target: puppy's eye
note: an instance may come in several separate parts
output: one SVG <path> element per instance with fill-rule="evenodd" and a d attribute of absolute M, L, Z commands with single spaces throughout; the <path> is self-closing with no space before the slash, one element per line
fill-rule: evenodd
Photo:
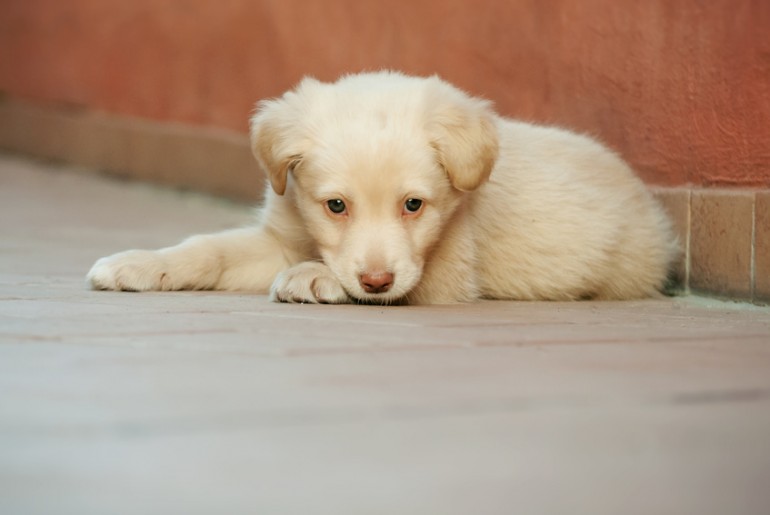
<path fill-rule="evenodd" d="M 423 205 L 423 200 L 415 198 L 410 198 L 405 201 L 404 206 L 404 212 L 407 214 L 412 214 L 417 213 L 421 209 Z"/>
<path fill-rule="evenodd" d="M 346 209 L 345 203 L 340 199 L 333 199 L 326 202 L 327 207 L 331 213 L 339 215 L 345 213 Z"/>

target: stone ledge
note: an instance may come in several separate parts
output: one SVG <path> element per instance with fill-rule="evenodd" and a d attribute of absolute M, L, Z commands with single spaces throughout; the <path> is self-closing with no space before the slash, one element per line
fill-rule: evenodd
<path fill-rule="evenodd" d="M 115 175 L 177 187 L 194 189 L 239 200 L 255 201 L 261 197 L 265 178 L 250 151 L 247 135 L 223 130 L 149 121 L 134 118 L 69 109 L 42 107 L 15 100 L 3 99 L 0 103 L 0 148 L 87 167 Z"/>
<path fill-rule="evenodd" d="M 670 214 L 684 251 L 677 269 L 677 279 L 680 290 L 731 299 L 746 300 L 761 304 L 770 303 L 770 191 L 761 189 L 728 189 L 680 187 L 676 188 L 653 187 L 653 192 Z"/>

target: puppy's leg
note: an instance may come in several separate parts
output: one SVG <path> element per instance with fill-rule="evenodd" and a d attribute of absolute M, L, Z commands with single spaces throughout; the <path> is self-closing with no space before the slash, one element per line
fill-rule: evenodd
<path fill-rule="evenodd" d="M 98 260 L 88 273 L 87 280 L 93 289 L 135 291 L 168 290 L 200 290 L 204 289 L 243 290 L 266 292 L 277 274 L 292 265 L 290 258 L 291 254 L 272 233 L 261 226 L 227 231 L 217 234 L 194 236 L 175 246 L 154 251 L 142 250 L 129 250 Z"/>
<path fill-rule="evenodd" d="M 280 302 L 319 303 L 331 303 L 335 304 L 352 302 L 350 298 L 341 285 L 339 281 L 324 263 L 307 261 L 294 266 L 278 274 L 271 288 L 271 300 Z"/>

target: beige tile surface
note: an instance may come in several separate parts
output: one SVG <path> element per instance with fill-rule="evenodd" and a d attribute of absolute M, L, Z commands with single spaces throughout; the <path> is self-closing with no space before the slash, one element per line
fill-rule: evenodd
<path fill-rule="evenodd" d="M 755 207 L 755 250 L 754 291 L 755 299 L 761 301 L 770 302 L 770 192 L 760 192 L 756 194 Z"/>
<path fill-rule="evenodd" d="M 690 287 L 695 291 L 709 291 L 731 297 L 751 299 L 752 232 L 754 201 L 754 193 L 749 191 L 711 190 L 696 190 L 692 192 L 691 203 L 690 268 Z"/>
<path fill-rule="evenodd" d="M 215 200 L 86 176 L 13 158 L 1 158 L 0 175 L 0 514 L 258 513 L 263 514 L 725 514 L 767 514 L 770 507 L 770 309 L 693 297 L 633 302 L 534 303 L 488 302 L 458 306 L 406 307 L 274 305 L 261 296 L 213 292 L 131 294 L 87 291 L 82 276 L 96 257 L 130 247 L 158 247 L 195 232 L 211 231 L 248 221 L 250 209 Z"/>

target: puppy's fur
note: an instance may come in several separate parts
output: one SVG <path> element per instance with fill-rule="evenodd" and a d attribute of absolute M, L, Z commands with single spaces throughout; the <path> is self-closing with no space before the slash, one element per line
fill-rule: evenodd
<path fill-rule="evenodd" d="M 128 251 L 98 260 L 87 276 L 94 289 L 129 290 L 219 289 L 270 292 L 273 300 L 289 302 L 457 303 L 479 299 L 629 299 L 656 295 L 678 250 L 668 219 L 645 187 L 622 160 L 595 141 L 567 131 L 522 123 L 495 115 L 488 102 L 470 96 L 435 77 L 415 79 L 392 71 L 348 76 L 331 85 L 308 78 L 281 98 L 262 102 L 252 120 L 251 141 L 255 155 L 267 174 L 271 185 L 254 226 L 211 235 L 195 236 L 176 246 L 154 251 Z"/>

